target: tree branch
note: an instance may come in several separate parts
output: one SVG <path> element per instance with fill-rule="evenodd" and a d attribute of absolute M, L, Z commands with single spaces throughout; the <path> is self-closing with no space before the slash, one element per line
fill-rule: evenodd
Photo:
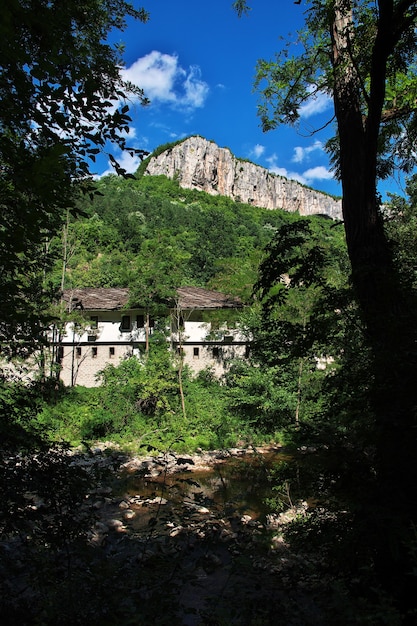
<path fill-rule="evenodd" d="M 414 106 L 407 105 L 403 107 L 398 107 L 391 109 L 386 110 L 382 112 L 381 117 L 381 122 L 384 123 L 388 122 L 408 116 L 412 113 L 417 111 L 417 100 Z"/>

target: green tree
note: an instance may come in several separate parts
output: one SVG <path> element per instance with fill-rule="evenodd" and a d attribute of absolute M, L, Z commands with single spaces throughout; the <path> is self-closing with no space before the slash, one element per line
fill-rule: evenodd
<path fill-rule="evenodd" d="M 245 313 L 242 327 L 251 339 L 251 357 L 256 367 L 252 375 L 250 369 L 245 374 L 246 380 L 240 375 L 244 404 L 249 408 L 249 396 L 253 396 L 252 407 L 258 410 L 257 417 L 274 428 L 295 428 L 303 434 L 311 431 L 311 420 L 323 412 L 323 389 L 326 379 L 332 378 L 339 365 L 342 348 L 343 327 L 346 314 L 342 302 L 346 301 L 347 281 L 343 270 L 347 260 L 345 243 L 341 227 L 321 218 L 311 219 L 302 218 L 281 226 L 267 248 L 259 268 L 259 278 L 254 288 L 256 301 L 249 314 Z M 244 368 L 240 365 L 236 371 L 241 372 Z"/>
<path fill-rule="evenodd" d="M 407 199 L 396 195 L 392 195 L 386 211 L 386 228 L 388 236 L 393 247 L 394 259 L 402 278 L 402 281 L 412 289 L 417 289 L 417 261 L 416 257 L 417 245 L 417 177 L 415 174 L 407 181 L 406 188 Z"/>
<path fill-rule="evenodd" d="M 89 438 L 128 431 L 135 436 L 142 436 L 146 433 L 139 431 L 157 429 L 167 415 L 172 415 L 179 409 L 177 373 L 169 345 L 163 332 L 157 331 L 149 338 L 153 349 L 139 358 L 134 355 L 121 361 L 117 366 L 108 364 L 100 374 L 100 387 L 96 390 L 100 408 L 88 416 L 82 427 L 82 436 Z M 146 421 L 137 418 L 140 416 L 146 416 Z"/>
<path fill-rule="evenodd" d="M 318 94 L 328 94 L 333 100 L 337 126 L 335 138 L 329 144 L 336 170 L 342 183 L 343 197 L 343 215 L 353 283 L 365 325 L 372 356 L 373 381 L 370 385 L 369 396 L 375 419 L 375 466 L 376 484 L 366 503 L 367 516 L 371 514 L 374 526 L 371 541 L 375 549 L 375 558 L 381 579 L 406 611 L 413 602 L 413 560 L 410 556 L 414 529 L 417 522 L 417 476 L 416 399 L 415 382 L 417 371 L 416 360 L 413 356 L 417 327 L 415 298 L 402 284 L 393 259 L 391 247 L 385 233 L 377 187 L 378 180 L 391 174 L 395 165 L 407 170 L 415 165 L 416 103 L 417 3 L 411 0 L 382 0 L 357 2 L 352 0 L 307 1 L 305 28 L 299 35 L 297 52 L 292 55 L 287 45 L 273 62 L 259 60 L 256 83 L 262 97 L 259 110 L 264 130 L 270 130 L 283 123 L 296 123 L 299 118 L 301 105 Z M 395 504 L 385 505 L 386 493 L 395 494 Z M 386 550 L 386 532 L 392 536 L 392 550 Z M 240 1 L 236 4 L 239 11 L 245 9 L 247 3 Z"/>
<path fill-rule="evenodd" d="M 243 300 L 248 301 L 250 297 L 254 283 L 257 277 L 257 269 L 261 254 L 260 250 L 253 250 L 253 248 L 248 246 L 244 257 L 235 257 L 219 259 L 216 264 L 218 268 L 216 275 L 209 281 L 209 287 L 216 290 L 238 296 Z"/>
<path fill-rule="evenodd" d="M 110 44 L 107 37 L 115 29 L 124 29 L 126 16 L 146 21 L 147 15 L 143 9 L 136 10 L 125 0 L 71 0 L 65 3 L 54 0 L 7 0 L 3 3 L 0 30 L 0 98 L 2 103 L 0 117 L 0 283 L 2 301 L 0 332 L 2 341 L 18 351 L 24 343 L 26 351 L 34 339 L 39 337 L 45 322 L 41 315 L 49 296 L 43 288 L 42 280 L 51 260 L 44 247 L 65 221 L 67 209 L 76 210 L 77 194 L 81 191 L 93 192 L 91 166 L 99 152 L 107 150 L 110 143 L 127 150 L 126 136 L 130 119 L 126 99 L 130 93 L 145 104 L 146 100 L 140 89 L 123 81 L 121 74 L 121 48 Z M 110 152 L 109 157 L 118 173 L 124 173 Z"/>
<path fill-rule="evenodd" d="M 181 237 L 177 237 L 166 231 L 160 231 L 156 237 L 145 240 L 135 261 L 130 286 L 130 304 L 142 307 L 146 310 L 145 330 L 146 334 L 146 353 L 149 349 L 149 340 L 150 318 L 166 315 L 167 308 L 174 308 L 176 300 L 176 289 L 184 284 L 187 274 L 187 262 L 190 256 L 184 248 Z"/>
<path fill-rule="evenodd" d="M 112 174 L 97 182 L 97 189 L 100 193 L 92 202 L 86 196 L 80 207 L 87 217 L 79 217 L 71 222 L 68 234 L 68 244 L 75 238 L 77 244 L 69 261 L 66 279 L 69 287 L 78 285 L 80 280 L 89 281 L 83 286 L 129 286 L 128 274 L 133 270 L 132 258 L 140 258 L 146 251 L 145 240 L 158 240 L 163 233 L 170 234 L 182 251 L 191 257 L 183 265 L 187 278 L 187 283 L 233 293 L 247 300 L 250 296 L 262 251 L 281 223 L 291 221 L 295 217 L 284 211 L 274 211 L 234 202 L 229 198 L 212 196 L 204 192 L 179 188 L 178 183 L 163 176 L 154 177 L 148 176 L 137 179 L 123 179 Z M 53 283 L 62 272 L 62 263 L 58 263 Z M 111 255 L 111 268 L 118 267 L 112 275 L 108 268 Z M 165 252 L 161 245 L 158 250 L 164 258 Z"/>

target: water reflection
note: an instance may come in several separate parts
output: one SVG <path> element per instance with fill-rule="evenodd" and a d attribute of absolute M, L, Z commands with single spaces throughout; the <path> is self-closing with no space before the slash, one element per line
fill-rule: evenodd
<path fill-rule="evenodd" d="M 254 520 L 263 521 L 268 511 L 265 502 L 266 498 L 270 497 L 272 486 L 271 471 L 279 464 L 290 459 L 290 456 L 279 451 L 266 454 L 248 454 L 237 458 L 231 457 L 214 464 L 212 468 L 181 471 L 173 474 L 166 473 L 162 468 L 158 476 L 143 476 L 142 471 L 124 475 L 122 482 L 124 491 L 129 497 L 140 496 L 140 500 L 148 507 L 152 504 L 157 505 L 161 503 L 173 512 L 181 510 L 181 516 L 186 508 L 190 514 L 212 514 L 225 516 L 234 515 L 248 515 Z"/>

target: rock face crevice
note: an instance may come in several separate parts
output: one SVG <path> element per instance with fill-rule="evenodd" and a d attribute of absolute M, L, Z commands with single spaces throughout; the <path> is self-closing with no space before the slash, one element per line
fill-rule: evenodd
<path fill-rule="evenodd" d="M 201 190 L 213 195 L 223 195 L 238 201 L 269 209 L 281 209 L 291 212 L 297 212 L 301 215 L 323 214 L 335 219 L 342 219 L 341 201 L 323 193 L 304 186 L 297 182 L 274 174 L 265 168 L 250 162 L 238 159 L 226 148 L 221 148 L 214 143 L 198 136 L 192 136 L 155 157 L 151 157 L 145 171 L 145 175 L 164 175 L 171 179 L 177 178 L 181 187 Z"/>

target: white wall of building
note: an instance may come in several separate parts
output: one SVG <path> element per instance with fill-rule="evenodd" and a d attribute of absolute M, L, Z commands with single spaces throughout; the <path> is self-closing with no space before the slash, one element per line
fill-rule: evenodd
<path fill-rule="evenodd" d="M 61 344 L 61 379 L 66 386 L 77 385 L 91 387 L 99 385 L 98 374 L 108 363 L 118 365 L 121 359 L 136 353 L 138 355 L 145 350 L 146 335 L 144 326 L 138 325 L 143 323 L 144 313 L 136 310 L 118 310 L 116 311 L 98 311 L 84 312 L 84 322 L 80 328 L 69 322 L 66 326 Z M 192 319 L 185 318 L 184 325 L 180 332 L 174 328 L 166 339 L 177 352 L 181 346 L 185 362 L 195 374 L 210 366 L 217 377 L 221 376 L 225 371 L 231 358 L 244 357 L 246 348 L 245 340 L 236 329 L 230 330 L 226 327 L 216 330 L 215 337 L 211 334 L 211 323 L 197 320 L 195 312 Z M 122 325 L 123 317 L 126 324 L 130 321 L 129 327 L 123 330 Z M 95 319 L 90 323 L 90 316 Z"/>

